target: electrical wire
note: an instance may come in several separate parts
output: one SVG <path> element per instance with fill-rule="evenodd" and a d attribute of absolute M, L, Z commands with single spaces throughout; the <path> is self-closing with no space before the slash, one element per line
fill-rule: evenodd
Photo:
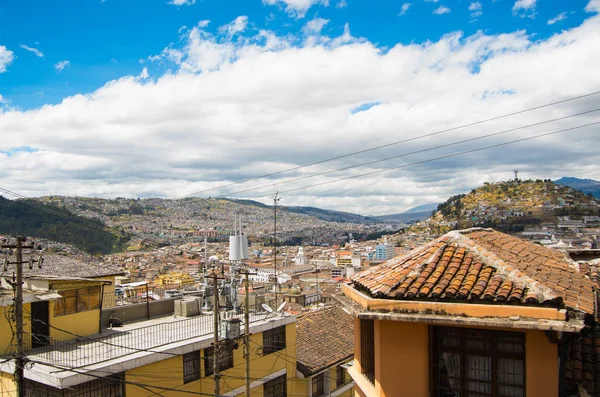
<path fill-rule="evenodd" d="M 514 116 L 557 105 L 600 94 L 599 90 L 581 95 L 521 110 L 489 118 L 476 121 L 414 137 L 401 140 L 378 146 L 361 150 L 298 166 L 259 176 L 250 178 L 203 190 L 182 196 L 176 198 L 178 199 L 185 198 L 235 185 L 241 184 L 250 181 L 269 177 L 333 161 L 385 148 L 434 136 L 478 125 L 497 120 Z"/>
<path fill-rule="evenodd" d="M 392 170 L 404 168 L 415 165 L 423 164 L 439 160 L 455 157 L 490 149 L 508 145 L 515 143 L 527 141 L 561 133 L 600 124 L 600 121 L 577 126 L 523 138 L 478 148 L 450 154 L 419 161 L 381 169 L 365 173 L 350 176 L 333 180 L 304 186 L 282 191 L 278 191 L 279 194 L 283 194 L 297 191 L 338 182 L 372 175 Z M 252 196 L 249 198 L 261 198 L 273 196 L 274 193 L 258 196 Z"/>
<path fill-rule="evenodd" d="M 227 193 L 226 195 L 217 197 L 224 197 L 261 189 L 267 187 L 271 187 L 290 183 L 330 174 L 337 172 L 374 164 L 390 160 L 409 156 L 456 145 L 475 141 L 491 137 L 503 135 L 507 133 L 542 125 L 575 117 L 600 111 L 600 107 L 595 109 L 539 122 L 488 134 L 440 145 L 418 150 L 389 157 L 340 168 L 304 176 L 277 182 Z"/>

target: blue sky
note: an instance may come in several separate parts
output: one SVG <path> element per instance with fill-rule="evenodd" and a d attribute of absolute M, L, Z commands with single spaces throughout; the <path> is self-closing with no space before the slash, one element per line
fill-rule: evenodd
<path fill-rule="evenodd" d="M 66 0 L 58 2 L 36 0 L 0 2 L 0 154 L 0 186 L 30 197 L 53 194 L 107 197 L 181 197 L 186 195 L 243 197 L 266 201 L 277 189 L 283 194 L 283 205 L 307 205 L 374 215 L 397 213 L 420 204 L 439 202 L 483 184 L 511 178 L 516 167 L 523 178 L 557 179 L 564 176 L 598 179 L 600 168 L 597 161 L 598 129 L 600 109 L 596 110 L 599 94 L 465 128 L 455 127 L 600 90 L 600 0 L 407 0 L 393 1 L 339 0 Z M 524 138 L 528 140 L 484 151 L 471 150 Z M 568 132 L 530 140 L 533 136 L 572 127 Z M 222 187 L 251 177 L 251 182 Z M 510 133 L 482 137 L 509 129 Z M 449 129 L 430 138 L 426 134 Z M 561 121 L 539 123 L 561 117 Z"/>
<path fill-rule="evenodd" d="M 459 30 L 468 36 L 480 30 L 488 34 L 510 32 L 523 29 L 540 39 L 580 24 L 587 15 L 584 10 L 587 0 L 540 0 L 531 11 L 525 10 L 513 12 L 514 0 L 481 0 L 474 2 L 463 0 L 449 0 L 427 1 L 422 0 L 390 1 L 346 0 L 345 4 L 331 0 L 328 6 L 318 3 L 309 8 L 304 17 L 291 16 L 282 2 L 272 6 L 257 0 L 200 0 L 190 5 L 175 5 L 163 0 L 63 0 L 58 2 L 36 0 L 4 2 L 0 4 L 0 44 L 15 52 L 16 58 L 9 67 L 9 73 L 0 74 L 0 94 L 15 107 L 27 109 L 60 102 L 64 97 L 97 89 L 109 81 L 126 75 L 139 73 L 142 68 L 140 61 L 159 53 L 170 43 L 178 43 L 179 37 L 178 30 L 183 26 L 192 27 L 202 20 L 211 20 L 208 30 L 217 33 L 218 27 L 228 23 L 240 15 L 247 15 L 250 29 L 270 29 L 282 34 L 299 32 L 308 20 L 319 17 L 330 20 L 323 32 L 334 35 L 341 33 L 348 22 L 354 36 L 363 37 L 383 48 L 400 43 L 419 43 L 438 40 L 442 35 Z M 146 63 L 150 70 L 161 74 L 170 66 Z M 66 59 L 70 64 L 60 72 L 54 65 Z M 40 58 L 20 45 L 38 49 L 44 56 Z M 547 22 L 564 12 L 566 18 L 553 24 Z M 434 14 L 441 6 L 450 9 L 446 14 Z M 468 9 L 472 3 L 481 4 L 473 12 Z M 411 4 L 401 16 L 403 4 Z M 472 17 L 480 9 L 481 15 Z"/>

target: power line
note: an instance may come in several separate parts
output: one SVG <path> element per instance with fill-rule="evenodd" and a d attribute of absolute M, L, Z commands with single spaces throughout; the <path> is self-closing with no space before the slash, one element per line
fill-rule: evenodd
<path fill-rule="evenodd" d="M 600 94 L 600 90 L 589 93 L 545 104 L 481 120 L 445 129 L 440 130 L 422 135 L 393 142 L 386 144 L 349 153 L 310 163 L 289 168 L 260 176 L 254 177 L 199 191 L 176 198 L 178 199 L 185 198 L 235 185 L 240 184 L 254 180 L 261 179 L 325 163 L 377 150 L 385 148 L 442 134 L 453 131 L 478 125 L 497 120 L 514 116 L 557 105 Z"/>
<path fill-rule="evenodd" d="M 229 196 L 260 189 L 267 187 L 271 187 L 290 183 L 330 174 L 377 163 L 421 153 L 447 147 L 500 135 L 532 127 L 550 123 L 600 111 L 600 107 L 595 109 L 557 118 L 534 123 L 497 132 L 483 135 L 454 142 L 418 150 L 385 158 L 345 167 L 296 178 L 245 189 L 228 193 L 225 195 Z"/>
<path fill-rule="evenodd" d="M 535 139 L 573 130 L 600 124 L 600 120 L 599 122 L 595 122 L 550 132 L 519 139 L 469 150 L 442 156 L 392 167 L 383 168 L 378 170 L 360 174 L 337 179 L 291 189 L 283 191 L 279 191 L 279 193 L 287 193 L 307 189 L 313 187 L 325 185 L 333 183 L 381 173 L 386 171 L 404 168 L 411 166 L 459 156 L 485 150 L 511 144 Z M 270 197 L 272 193 L 260 196 L 253 196 L 250 198 L 259 198 Z"/>

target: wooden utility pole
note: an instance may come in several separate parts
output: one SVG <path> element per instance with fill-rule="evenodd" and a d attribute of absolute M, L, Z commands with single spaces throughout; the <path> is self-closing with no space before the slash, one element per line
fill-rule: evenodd
<path fill-rule="evenodd" d="M 215 267 L 213 265 L 213 273 L 210 277 L 213 281 L 213 317 L 214 321 L 213 326 L 214 326 L 213 335 L 213 363 L 214 385 L 214 389 L 215 397 L 220 397 L 220 386 L 219 361 L 218 363 L 220 346 L 219 337 L 219 307 L 217 282 L 221 279 L 224 279 L 224 277 L 218 277 Z"/>
<path fill-rule="evenodd" d="M 245 274 L 245 300 L 244 304 L 245 308 L 244 313 L 244 322 L 245 326 L 244 335 L 244 347 L 245 369 L 245 396 L 250 397 L 250 329 L 249 325 L 250 319 L 249 296 L 249 276 L 250 274 L 248 270 L 241 274 Z"/>
<path fill-rule="evenodd" d="M 12 262 L 8 261 L 7 264 L 14 264 L 16 268 L 16 279 L 13 285 L 15 292 L 15 316 L 16 330 L 15 369 L 14 374 L 17 391 L 17 397 L 24 397 L 24 368 L 25 362 L 23 336 L 23 263 L 29 263 L 31 267 L 35 261 L 41 266 L 42 259 L 26 261 L 23 261 L 23 249 L 33 249 L 35 244 L 23 245 L 26 240 L 24 237 L 18 236 L 14 245 L 8 244 L 3 244 L 2 248 L 16 249 L 16 261 Z"/>

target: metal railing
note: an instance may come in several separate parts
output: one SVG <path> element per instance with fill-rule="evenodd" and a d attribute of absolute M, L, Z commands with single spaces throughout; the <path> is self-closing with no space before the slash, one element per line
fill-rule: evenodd
<path fill-rule="evenodd" d="M 63 331 L 67 337 L 71 336 L 76 339 L 60 341 L 47 338 L 48 346 L 34 347 L 33 340 L 40 341 L 40 335 L 24 334 L 25 352 L 30 360 L 45 362 L 54 365 L 69 367 L 79 367 L 107 361 L 137 353 L 156 353 L 161 354 L 161 347 L 174 343 L 213 334 L 213 315 L 202 315 L 196 317 L 175 321 L 171 321 L 144 327 L 120 330 L 114 329 L 110 335 L 103 336 L 79 337 L 64 330 L 55 328 L 58 332 Z M 261 321 L 272 314 L 264 309 L 260 303 L 251 307 L 250 323 Z M 238 311 L 221 311 L 221 318 L 238 318 L 243 322 L 244 315 Z"/>

